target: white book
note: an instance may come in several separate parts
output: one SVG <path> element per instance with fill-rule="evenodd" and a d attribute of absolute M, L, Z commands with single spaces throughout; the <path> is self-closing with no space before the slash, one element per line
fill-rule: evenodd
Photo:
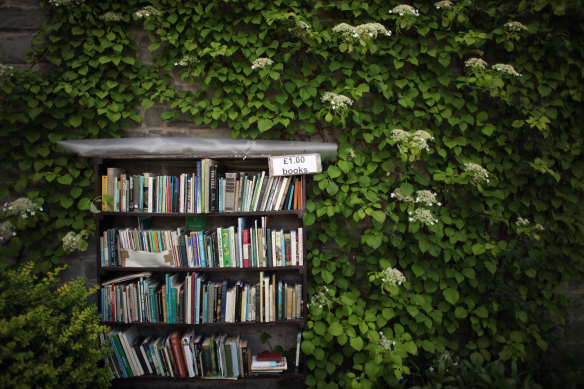
<path fill-rule="evenodd" d="M 277 202 L 275 207 L 274 210 L 279 210 L 282 208 L 283 200 L 284 198 L 289 185 L 290 179 L 290 177 L 286 176 L 281 186 L 280 190 L 278 194 Z"/>
<path fill-rule="evenodd" d="M 290 234 L 291 238 L 291 246 L 290 244 L 291 250 L 291 265 L 296 267 L 297 263 L 297 235 L 296 231 L 292 230 L 291 230 Z"/>
<path fill-rule="evenodd" d="M 301 226 L 298 230 L 297 238 L 298 242 L 298 247 L 297 251 L 298 257 L 298 264 L 299 266 L 303 266 L 303 229 Z"/>
<path fill-rule="evenodd" d="M 231 267 L 238 267 L 238 260 L 239 256 L 238 249 L 238 245 L 235 244 L 235 227 L 233 226 L 228 227 L 229 233 L 229 242 L 231 249 Z"/>

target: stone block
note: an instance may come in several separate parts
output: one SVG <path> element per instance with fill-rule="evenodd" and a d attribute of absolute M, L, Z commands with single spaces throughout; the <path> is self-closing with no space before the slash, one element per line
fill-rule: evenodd
<path fill-rule="evenodd" d="M 47 16 L 48 12 L 46 8 L 34 7 L 28 7 L 24 8 L 18 7 L 9 7 L 3 6 L 0 10 L 0 30 L 7 31 L 34 31 L 38 30 L 44 20 Z"/>
<path fill-rule="evenodd" d="M 33 36 L 33 33 L 4 33 L 0 35 L 0 57 L 5 64 L 22 64 L 26 63 L 26 52 L 30 49 Z"/>

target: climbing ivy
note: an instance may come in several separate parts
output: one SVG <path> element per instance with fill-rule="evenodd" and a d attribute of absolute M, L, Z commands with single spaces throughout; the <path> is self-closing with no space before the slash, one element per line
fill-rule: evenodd
<path fill-rule="evenodd" d="M 582 1 L 451 1 L 399 3 L 377 0 L 297 1 L 60 1 L 54 0 L 30 63 L 49 62 L 51 67 L 41 72 L 31 69 L 2 72 L 1 115 L 3 198 L 23 194 L 43 205 L 50 223 L 29 235 L 12 239 L 8 258 L 24 252 L 41 265 L 62 255 L 47 236 L 63 236 L 67 229 L 81 230 L 91 224 L 87 214 L 92 198 L 92 172 L 85 162 L 63 154 L 55 145 L 56 140 L 123 136 L 125 129 L 142 121 L 141 111 L 163 103 L 162 121 L 189 120 L 200 126 L 228 126 L 234 138 L 302 140 L 320 139 L 340 145 L 337 160 L 325 166 L 309 188 L 305 225 L 311 226 L 307 247 L 311 277 L 308 321 L 302 344 L 308 370 L 306 384 L 319 387 L 360 387 L 430 385 L 445 377 L 428 371 L 459 359 L 466 375 L 469 367 L 501 373 L 496 367 L 513 360 L 543 384 L 551 384 L 539 368 L 552 345 L 550 334 L 566 308 L 561 285 L 582 273 L 583 211 L 579 204 L 584 168 L 582 157 Z M 147 32 L 148 54 L 138 51 L 137 41 Z M 188 89 L 173 80 L 192 83 Z"/>

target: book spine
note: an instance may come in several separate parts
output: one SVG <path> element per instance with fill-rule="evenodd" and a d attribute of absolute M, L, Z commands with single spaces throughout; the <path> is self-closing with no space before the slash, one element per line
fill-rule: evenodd
<path fill-rule="evenodd" d="M 179 338 L 177 332 L 170 337 L 171 345 L 172 350 L 175 362 L 177 368 L 178 376 L 182 378 L 186 377 L 186 369 L 183 354 L 179 342 Z"/>

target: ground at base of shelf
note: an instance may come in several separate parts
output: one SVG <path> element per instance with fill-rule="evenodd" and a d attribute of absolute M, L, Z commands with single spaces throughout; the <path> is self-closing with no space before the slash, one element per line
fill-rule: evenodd
<path fill-rule="evenodd" d="M 303 375 L 285 375 L 281 376 L 271 376 L 248 378 L 233 380 L 214 380 L 210 379 L 206 380 L 196 379 L 167 379 L 164 377 L 145 377 L 133 379 L 117 379 L 112 381 L 111 389 L 156 389 L 160 388 L 169 389 L 188 389 L 205 387 L 208 388 L 227 388 L 250 389 L 275 389 L 288 388 L 292 389 L 299 388 L 305 388 L 304 379 Z"/>

